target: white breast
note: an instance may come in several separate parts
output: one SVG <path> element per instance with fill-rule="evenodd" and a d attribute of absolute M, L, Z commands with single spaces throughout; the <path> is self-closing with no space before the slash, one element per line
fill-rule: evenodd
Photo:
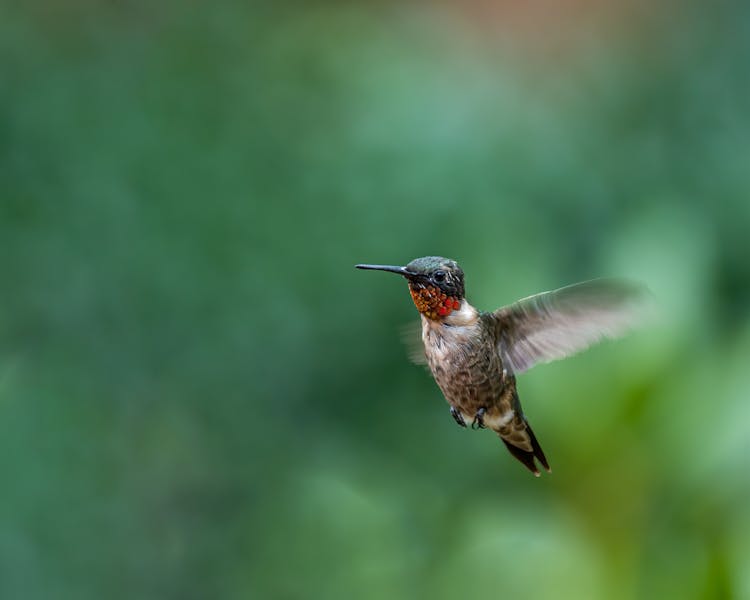
<path fill-rule="evenodd" d="M 442 320 L 432 320 L 422 316 L 422 337 L 425 347 L 426 353 L 438 361 L 444 358 L 450 350 L 462 346 L 476 334 L 476 329 L 479 325 L 478 312 L 468 301 L 463 300 L 459 309 L 454 311 Z"/>

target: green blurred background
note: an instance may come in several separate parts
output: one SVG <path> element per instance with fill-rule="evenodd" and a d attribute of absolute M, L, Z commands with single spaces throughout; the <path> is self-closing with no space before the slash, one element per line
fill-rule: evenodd
<path fill-rule="evenodd" d="M 535 2 L 368 2 L 250 3 L 42 1 L 0 7 L 0 485 L 0 598 L 608 598 L 750 598 L 750 241 L 750 11 L 746 3 Z M 417 318 L 402 280 L 353 269 L 356 262 L 402 263 L 430 253 L 461 261 L 471 302 L 487 310 L 539 291 L 597 276 L 627 276 L 648 284 L 658 299 L 660 319 L 622 342 L 605 344 L 575 358 L 536 369 L 520 378 L 521 399 L 555 472 L 536 480 L 514 461 L 494 436 L 459 429 L 429 374 L 408 362 L 398 328 Z"/>

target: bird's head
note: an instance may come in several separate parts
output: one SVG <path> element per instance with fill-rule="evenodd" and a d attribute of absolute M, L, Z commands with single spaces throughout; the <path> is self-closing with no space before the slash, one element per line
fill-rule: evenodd
<path fill-rule="evenodd" d="M 458 310 L 464 297 L 464 273 L 456 261 L 442 257 L 429 256 L 412 260 L 405 266 L 398 266 L 359 264 L 355 266 L 360 269 L 379 270 L 400 274 L 407 279 L 411 295 L 415 305 L 420 313 L 429 319 L 438 320 L 450 315 L 453 310 Z"/>

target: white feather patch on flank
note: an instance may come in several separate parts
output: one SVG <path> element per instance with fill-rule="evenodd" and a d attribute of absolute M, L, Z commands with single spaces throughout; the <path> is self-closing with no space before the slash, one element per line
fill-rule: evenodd
<path fill-rule="evenodd" d="M 509 424 L 515 416 L 515 410 L 511 410 L 504 414 L 493 417 L 486 415 L 484 416 L 483 421 L 486 426 L 494 430 L 498 430 L 503 428 Z"/>

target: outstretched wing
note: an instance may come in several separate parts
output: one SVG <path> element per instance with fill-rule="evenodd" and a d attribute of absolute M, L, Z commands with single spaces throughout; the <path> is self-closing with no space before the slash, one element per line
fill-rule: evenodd
<path fill-rule="evenodd" d="M 492 314 L 496 318 L 498 349 L 506 367 L 516 373 L 525 371 L 537 364 L 560 359 L 580 351 L 605 338 L 617 338 L 639 323 L 643 318 L 649 294 L 645 287 L 631 282 L 614 279 L 597 279 L 534 295 L 497 310 Z"/>

